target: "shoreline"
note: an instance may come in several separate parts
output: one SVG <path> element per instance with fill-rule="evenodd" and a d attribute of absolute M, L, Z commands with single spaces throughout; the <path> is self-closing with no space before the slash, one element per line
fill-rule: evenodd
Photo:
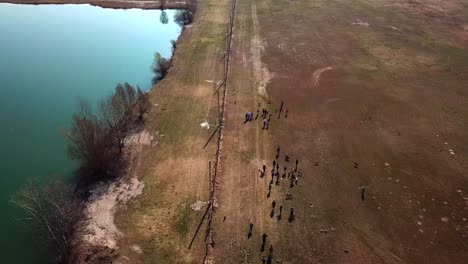
<path fill-rule="evenodd" d="M 167 0 L 163 8 L 162 1 L 158 0 L 153 1 L 131 0 L 0 0 L 0 3 L 16 4 L 33 5 L 50 5 L 73 4 L 87 4 L 104 8 L 119 9 L 131 9 L 135 8 L 142 9 L 185 9 L 190 2 L 186 0 Z"/>
<path fill-rule="evenodd" d="M 143 146 L 150 144 L 152 139 L 140 139 L 147 134 L 141 133 L 130 133 L 129 138 L 131 142 L 124 147 L 127 153 L 123 159 L 129 162 L 122 174 L 110 180 L 100 181 L 83 191 L 89 192 L 89 196 L 81 197 L 74 195 L 73 199 L 79 200 L 76 210 L 83 212 L 73 227 L 74 231 L 70 243 L 68 263 L 100 263 L 104 260 L 110 260 L 116 258 L 120 252 L 121 239 L 123 234 L 114 221 L 115 215 L 124 208 L 127 202 L 142 194 L 145 183 L 135 173 L 135 168 L 141 158 Z M 165 0 L 164 9 L 160 0 L 150 1 L 134 0 L 0 0 L 0 3 L 24 5 L 60 5 L 71 4 L 75 5 L 86 4 L 103 8 L 118 9 L 141 9 L 146 10 L 179 9 L 188 9 L 193 0 Z M 183 37 L 190 26 L 183 26 L 176 40 L 177 46 Z M 175 51 L 169 59 L 171 69 L 173 65 Z M 154 89 L 155 85 L 152 85 L 148 93 Z"/>

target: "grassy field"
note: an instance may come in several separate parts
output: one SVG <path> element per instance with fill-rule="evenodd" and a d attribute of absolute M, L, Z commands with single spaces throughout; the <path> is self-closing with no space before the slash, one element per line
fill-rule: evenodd
<path fill-rule="evenodd" d="M 215 245 L 209 256 L 216 263 L 258 263 L 269 251 L 260 252 L 261 234 L 267 233 L 267 248 L 273 244 L 273 261 L 277 263 L 465 263 L 468 256 L 468 5 L 462 0 L 385 1 L 381 0 L 237 0 L 222 166 L 217 208 L 213 224 Z M 219 61 L 223 52 L 231 1 L 200 0 L 196 22 L 184 31 L 179 42 L 174 63 L 167 78 L 155 87 L 151 93 L 154 106 L 148 128 L 158 143 L 144 151 L 136 172 L 145 184 L 144 193 L 118 214 L 117 224 L 124 234 L 118 261 L 125 263 L 201 263 L 204 257 L 206 225 L 202 226 L 189 249 L 205 209 L 196 212 L 189 207 L 196 202 L 208 200 L 208 160 L 214 160 L 215 144 L 202 148 L 216 125 L 218 100 L 213 94 L 222 75 L 222 65 Z M 297 186 L 290 187 L 288 178 L 273 186 L 271 195 L 267 196 L 272 165 L 278 145 L 281 149 L 280 172 L 285 162 L 284 155 L 291 156 L 288 172 L 297 158 L 302 173 Z M 273 112 L 270 130 L 262 130 L 260 118 L 244 125 L 244 112 L 267 108 Z M 284 205 L 282 218 L 278 219 L 278 208 L 270 218 L 272 200 Z M 290 112 L 287 118 L 275 114 L 282 100 Z M 290 205 L 296 209 L 296 221 L 287 222 Z M 253 237 L 247 238 L 249 220 L 254 222 Z M 258 177 L 263 164 L 267 165 L 266 178 Z M 204 120 L 213 127 L 209 130 L 199 127 Z M 361 200 L 361 186 L 366 188 L 365 202 Z"/>
<path fill-rule="evenodd" d="M 191 210 L 191 205 L 198 201 L 206 202 L 209 197 L 209 160 L 214 160 L 215 140 L 203 150 L 204 144 L 216 126 L 218 101 L 213 95 L 217 81 L 222 75 L 223 64 L 218 61 L 224 49 L 224 35 L 223 30 L 227 28 L 228 18 L 228 1 L 211 1 L 204 1 L 199 7 L 196 21 L 185 29 L 179 39 L 172 67 L 167 77 L 152 89 L 151 96 L 154 106 L 148 119 L 153 121 L 147 127 L 154 137 L 153 147 L 145 149 L 135 172 L 145 183 L 144 193 L 126 209 L 118 213 L 116 222 L 125 235 L 122 241 L 120 257 L 115 261 L 136 263 L 199 263 L 204 256 L 205 250 L 204 240 L 206 227 L 201 228 L 190 251 L 188 247 L 206 207 L 198 211 Z M 210 129 L 201 128 L 200 124 L 206 120 L 210 125 Z M 134 247 L 142 248 L 142 253 Z"/>

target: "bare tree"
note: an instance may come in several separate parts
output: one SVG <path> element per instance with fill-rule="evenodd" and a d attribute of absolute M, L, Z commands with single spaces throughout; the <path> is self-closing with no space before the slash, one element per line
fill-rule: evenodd
<path fill-rule="evenodd" d="M 152 67 L 153 72 L 156 74 L 155 78 L 153 79 L 153 83 L 157 83 L 156 82 L 161 80 L 162 79 L 166 76 L 170 66 L 170 61 L 163 57 L 161 55 L 158 51 L 154 55 L 154 59 Z"/>
<path fill-rule="evenodd" d="M 175 40 L 170 40 L 172 53 L 174 55 L 176 48 L 177 44 Z"/>
<path fill-rule="evenodd" d="M 119 153 L 121 152 L 124 146 L 124 142 L 127 135 L 130 130 L 134 120 L 133 111 L 138 101 L 138 96 L 137 91 L 134 87 L 127 83 L 122 84 L 118 84 L 115 89 L 114 93 L 106 99 L 100 103 L 100 112 L 103 117 L 103 119 L 109 127 L 110 133 L 115 140 L 119 148 Z"/>
<path fill-rule="evenodd" d="M 68 147 L 69 156 L 73 159 L 77 159 L 82 161 L 83 175 L 109 174 L 109 170 L 112 162 L 114 161 L 118 154 L 115 147 L 111 133 L 112 131 L 106 124 L 95 115 L 91 113 L 91 109 L 88 103 L 84 102 L 81 102 L 81 112 L 73 115 L 72 124 L 70 130 L 65 135 L 69 142 Z M 86 179 L 81 179 L 86 181 Z"/>
<path fill-rule="evenodd" d="M 151 106 L 149 99 L 149 94 L 142 91 L 138 86 L 137 90 L 138 98 L 137 108 L 139 116 L 139 120 L 141 120 L 143 119 L 143 115 L 147 112 Z"/>
<path fill-rule="evenodd" d="M 127 83 L 116 85 L 114 93 L 99 103 L 99 110 L 98 114 L 93 114 L 90 105 L 85 102 L 81 102 L 81 110 L 78 114 L 74 114 L 70 130 L 65 133 L 65 136 L 68 140 L 68 150 L 70 157 L 81 161 L 80 184 L 88 184 L 93 182 L 101 176 L 111 176 L 119 164 L 125 141 L 128 135 L 137 125 L 136 121 L 141 121 L 145 112 L 150 108 L 149 96 L 140 89 L 135 88 Z"/>
<path fill-rule="evenodd" d="M 34 232 L 51 243 L 46 244 L 57 253 L 55 261 L 64 263 L 69 256 L 70 244 L 73 235 L 76 222 L 81 216 L 81 211 L 73 199 L 73 187 L 60 181 L 56 181 L 41 187 L 35 181 L 30 181 L 28 184 L 18 191 L 11 197 L 10 202 L 23 210 L 25 217 L 22 219 L 33 224 Z"/>

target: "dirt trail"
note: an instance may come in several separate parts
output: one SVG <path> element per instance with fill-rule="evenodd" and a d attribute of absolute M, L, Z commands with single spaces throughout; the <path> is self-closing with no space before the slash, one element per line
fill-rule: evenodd
<path fill-rule="evenodd" d="M 268 208 L 275 194 L 268 200 L 267 196 L 272 157 L 270 153 L 272 149 L 271 137 L 269 131 L 261 129 L 262 117 L 262 108 L 267 108 L 274 111 L 273 106 L 268 104 L 265 88 L 269 80 L 267 72 L 261 63 L 261 50 L 258 20 L 256 20 L 256 6 L 254 1 L 239 1 L 234 38 L 232 69 L 230 73 L 231 77 L 230 102 L 227 109 L 228 117 L 226 121 L 226 125 L 224 146 L 227 152 L 223 160 L 222 185 L 219 195 L 219 208 L 216 213 L 215 232 L 216 246 L 213 253 L 216 263 L 232 263 L 239 259 L 246 261 L 259 258 L 258 250 L 253 249 L 260 246 L 261 236 L 264 232 L 268 233 L 270 241 L 276 241 L 275 229 L 268 216 L 269 212 Z M 244 112 L 251 111 L 255 115 L 258 108 L 259 116 L 251 122 L 244 123 Z M 251 238 L 247 237 L 249 221 L 254 222 L 254 231 Z M 259 177 L 264 163 L 268 168 L 264 178 Z"/>

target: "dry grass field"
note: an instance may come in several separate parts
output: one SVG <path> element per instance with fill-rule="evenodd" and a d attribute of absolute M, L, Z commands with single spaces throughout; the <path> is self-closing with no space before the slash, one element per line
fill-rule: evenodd
<path fill-rule="evenodd" d="M 227 95 L 226 121 L 216 210 L 213 223 L 214 245 L 207 258 L 211 263 L 260 263 L 273 244 L 273 263 L 467 263 L 468 253 L 468 2 L 461 0 L 346 0 L 237 0 Z M 142 194 L 117 214 L 117 225 L 123 233 L 118 263 L 202 263 L 205 255 L 206 218 L 197 231 L 206 207 L 198 211 L 191 208 L 197 201 L 206 202 L 209 198 L 209 160 L 214 160 L 215 142 L 202 149 L 217 124 L 218 98 L 213 95 L 222 76 L 223 64 L 219 62 L 223 54 L 231 4 L 231 0 L 200 0 L 195 23 L 186 29 L 179 40 L 174 63 L 167 77 L 150 92 L 154 105 L 147 130 L 154 136 L 153 145 L 144 150 L 135 172 L 146 183 Z M 290 171 L 298 158 L 301 175 L 296 186 L 287 177 L 272 185 L 272 193 L 268 195 L 272 165 L 278 145 L 281 149 L 278 160 L 281 175 L 286 162 Z M 269 130 L 263 130 L 260 118 L 244 124 L 244 113 L 264 108 L 272 112 Z M 260 251 L 262 233 L 268 234 L 265 252 Z M 290 206 L 295 207 L 296 221 L 288 222 Z M 282 101 L 289 117 L 276 113 Z M 247 236 L 250 220 L 254 225 L 252 237 Z M 284 205 L 282 218 L 278 218 L 278 204 Z M 262 178 L 259 173 L 265 163 L 267 174 Z M 206 121 L 211 125 L 209 131 L 199 125 Z M 271 202 L 276 201 L 277 205 L 272 216 Z M 362 186 L 366 189 L 364 202 L 361 196 Z M 291 158 L 289 164 L 285 160 L 285 154 Z"/>

